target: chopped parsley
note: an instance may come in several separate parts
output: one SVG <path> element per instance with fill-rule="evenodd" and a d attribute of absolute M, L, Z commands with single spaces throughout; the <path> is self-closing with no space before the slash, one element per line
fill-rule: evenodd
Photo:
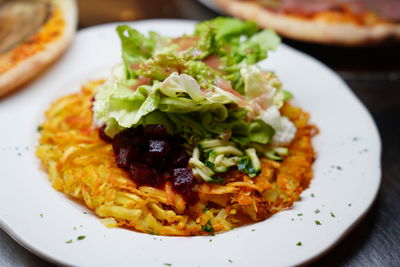
<path fill-rule="evenodd" d="M 351 202 L 350 204 L 349 202 L 348 207 L 352 206 Z"/>
<path fill-rule="evenodd" d="M 65 242 L 65 243 L 69 244 L 73 242 L 73 240 L 71 239 Z"/>
<path fill-rule="evenodd" d="M 154 231 L 150 230 L 148 230 L 147 233 L 151 235 L 157 235 Z"/>
<path fill-rule="evenodd" d="M 304 214 L 301 213 L 297 214 L 297 216 L 304 216 L 302 215 Z"/>
<path fill-rule="evenodd" d="M 296 246 L 302 246 L 302 242 L 298 242 L 297 241 Z"/>
<path fill-rule="evenodd" d="M 229 259 L 228 260 L 229 263 L 233 263 L 233 260 Z"/>
<path fill-rule="evenodd" d="M 321 210 L 317 209 L 313 212 L 316 214 L 320 213 L 320 211 Z"/>
<path fill-rule="evenodd" d="M 342 167 L 340 166 L 336 166 L 337 171 L 338 170 L 342 170 Z"/>
<path fill-rule="evenodd" d="M 209 220 L 206 225 L 201 225 L 202 230 L 209 233 L 214 234 L 214 228 Z"/>
<path fill-rule="evenodd" d="M 317 220 L 315 222 L 316 225 L 321 225 L 321 222 Z"/>
<path fill-rule="evenodd" d="M 44 217 L 43 213 L 40 213 L 40 217 L 43 218 Z"/>
<path fill-rule="evenodd" d="M 41 125 L 40 124 L 37 128 L 37 131 L 40 132 L 43 130 L 43 126 Z"/>
<path fill-rule="evenodd" d="M 315 196 L 315 194 L 313 193 L 311 193 L 311 197 L 314 198 Z"/>
<path fill-rule="evenodd" d="M 80 235 L 82 236 L 78 236 L 77 239 L 78 240 L 82 240 L 86 238 L 86 236 Z"/>
<path fill-rule="evenodd" d="M 164 263 L 164 266 L 172 266 L 172 264 L 170 263 Z"/>
<path fill-rule="evenodd" d="M 252 232 L 256 231 L 256 229 L 251 229 Z"/>
<path fill-rule="evenodd" d="M 330 212 L 331 217 L 336 217 L 333 212 Z"/>

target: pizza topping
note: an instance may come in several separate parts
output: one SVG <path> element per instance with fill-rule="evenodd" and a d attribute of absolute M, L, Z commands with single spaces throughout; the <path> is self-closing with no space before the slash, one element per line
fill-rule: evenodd
<path fill-rule="evenodd" d="M 391 21 L 400 21 L 400 2 L 396 0 L 382 0 L 378 1 L 374 0 L 304 0 L 301 1 L 297 0 L 257 0 L 266 7 L 277 12 L 285 13 L 303 16 L 310 17 L 322 12 L 331 12 L 348 13 L 357 16 L 361 16 L 369 12 L 371 12 L 383 19 Z"/>
<path fill-rule="evenodd" d="M 12 1 L 1 5 L 0 10 L 0 54 L 8 51 L 36 33 L 42 26 L 50 15 L 51 11 L 50 6 L 42 2 L 32 1 Z"/>
<path fill-rule="evenodd" d="M 21 23 L 14 24 L 13 20 L 8 20 L 9 14 L 14 14 L 6 8 L 9 5 L 13 6 L 20 2 L 29 3 L 33 1 L 10 1 L 0 7 L 0 75 L 8 71 L 24 60 L 44 50 L 48 44 L 55 41 L 62 36 L 65 27 L 66 25 L 61 8 L 45 6 L 48 8 L 46 15 L 39 11 L 31 13 L 27 11 L 27 14 L 31 14 L 30 20 L 27 20 L 23 27 Z M 5 35 L 10 33 L 9 26 L 27 34 L 23 36 L 18 32 L 18 36 L 3 38 Z M 33 24 L 38 25 L 39 17 L 45 17 L 42 27 L 36 26 L 36 30 L 34 30 Z M 14 12 L 16 12 L 20 9 L 16 8 Z M 37 32 L 37 27 L 41 28 Z M 34 19 L 31 17 L 37 17 L 38 17 Z M 5 23 L 2 21 L 8 21 Z"/>

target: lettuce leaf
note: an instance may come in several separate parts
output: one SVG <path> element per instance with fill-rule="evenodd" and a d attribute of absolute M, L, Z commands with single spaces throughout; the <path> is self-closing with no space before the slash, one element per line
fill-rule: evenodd
<path fill-rule="evenodd" d="M 127 73 L 127 78 L 135 78 L 138 76 L 132 68 L 132 64 L 137 64 L 152 56 L 153 50 L 156 43 L 156 36 L 158 35 L 153 32 L 149 32 L 149 37 L 145 37 L 145 36 L 134 29 L 126 25 L 119 25 L 116 29 L 117 32 L 121 41 L 122 53 L 122 57 Z"/>
<path fill-rule="evenodd" d="M 275 74 L 263 71 L 256 65 L 247 65 L 240 70 L 241 75 L 244 81 L 244 92 L 246 99 L 251 102 L 253 99 L 262 98 L 263 100 L 263 104 L 267 107 L 274 105 L 279 109 L 283 105 L 284 101 L 284 95 L 281 83 Z"/>
<path fill-rule="evenodd" d="M 196 25 L 195 31 L 195 35 L 201 36 L 206 35 L 211 31 L 213 31 L 215 40 L 221 45 L 227 42 L 231 42 L 234 37 L 237 42 L 237 38 L 243 35 L 249 36 L 257 32 L 259 28 L 254 22 L 246 22 L 235 18 L 223 17 L 218 17 L 214 19 L 202 22 Z"/>
<path fill-rule="evenodd" d="M 268 57 L 268 51 L 272 50 L 273 52 L 277 48 L 281 41 L 280 37 L 274 32 L 270 30 L 264 30 L 253 35 L 248 39 L 239 45 L 238 50 L 238 55 L 240 55 L 247 64 L 253 64 L 258 62 Z"/>
<path fill-rule="evenodd" d="M 233 88 L 240 93 L 244 93 L 243 88 L 244 84 L 242 76 L 240 74 L 240 69 L 246 65 L 254 64 L 268 57 L 268 51 L 276 49 L 281 41 L 280 37 L 271 30 L 263 30 L 258 32 L 258 28 L 254 22 L 246 22 L 233 18 L 218 17 L 218 18 L 200 23 L 196 27 L 195 34 L 199 36 L 202 43 L 207 44 L 201 49 L 208 49 L 210 54 L 212 53 L 218 55 L 224 63 L 220 69 L 226 73 L 225 79 L 231 82 Z"/>
<path fill-rule="evenodd" d="M 254 143 L 267 144 L 274 135 L 274 130 L 264 119 L 248 120 L 247 115 L 249 108 L 239 108 L 237 104 L 243 102 L 242 98 L 215 85 L 220 78 L 230 81 L 234 89 L 241 93 L 250 104 L 252 100 L 264 94 L 269 94 L 272 103 L 277 106 L 281 105 L 283 97 L 280 87 L 269 78 L 265 78 L 265 73 L 251 65 L 266 58 L 269 50 L 274 50 L 280 41 L 276 34 L 268 30 L 259 31 L 255 23 L 242 21 L 238 19 L 220 17 L 215 19 L 197 24 L 194 35 L 186 35 L 190 48 L 182 50 L 179 43 L 170 38 L 151 32 L 146 36 L 126 25 L 118 26 L 117 31 L 121 41 L 123 65 L 117 66 L 95 97 L 94 110 L 96 118 L 107 125 L 106 132 L 111 137 L 126 128 L 134 127 L 138 125 L 159 124 L 166 126 L 169 133 L 178 133 L 185 137 L 189 142 L 210 137 L 231 136 L 232 140 L 244 146 Z M 216 69 L 202 61 L 210 54 L 217 57 L 223 64 Z M 148 85 L 134 86 L 144 78 L 149 78 Z"/>

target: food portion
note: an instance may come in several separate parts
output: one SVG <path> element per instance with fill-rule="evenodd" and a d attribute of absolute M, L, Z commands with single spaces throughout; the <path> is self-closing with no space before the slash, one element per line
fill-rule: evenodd
<path fill-rule="evenodd" d="M 315 154 L 311 140 L 318 130 L 308 123 L 309 115 L 288 102 L 292 95 L 283 89 L 280 81 L 274 73 L 261 69 L 256 63 L 266 58 L 269 50 L 275 50 L 279 43 L 279 38 L 274 32 L 267 30 L 260 31 L 254 23 L 228 18 L 218 18 L 197 24 L 193 34 L 172 38 L 150 32 L 147 36 L 127 26 L 118 26 L 117 31 L 121 40 L 123 63 L 115 66 L 107 80 L 92 82 L 84 86 L 81 92 L 58 99 L 46 113 L 37 154 L 48 173 L 54 188 L 82 201 L 100 217 L 105 225 L 122 227 L 151 234 L 185 236 L 194 235 L 207 235 L 230 230 L 235 227 L 264 220 L 273 214 L 292 205 L 310 182 Z"/>
<path fill-rule="evenodd" d="M 400 3 L 396 0 L 383 0 L 381 1 L 369 0 L 254 0 L 213 0 L 221 9 L 232 15 L 251 20 L 255 20 L 260 26 L 274 29 L 279 33 L 287 37 L 305 41 L 343 45 L 358 45 L 400 40 Z"/>
<path fill-rule="evenodd" d="M 0 96 L 4 95 L 22 85 L 39 74 L 63 52 L 69 44 L 74 34 L 77 20 L 75 2 L 72 0 L 59 1 L 55 0 L 42 0 L 30 1 L 18 0 L 16 1 L 6 1 L 0 5 Z"/>

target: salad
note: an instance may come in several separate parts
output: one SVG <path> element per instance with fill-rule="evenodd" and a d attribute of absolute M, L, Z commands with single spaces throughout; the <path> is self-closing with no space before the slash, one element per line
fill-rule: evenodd
<path fill-rule="evenodd" d="M 275 73 L 261 69 L 256 63 L 266 59 L 269 52 L 278 48 L 281 39 L 271 30 L 261 30 L 253 23 L 231 18 L 220 17 L 196 25 L 193 33 L 173 38 L 150 32 L 146 35 L 126 25 L 117 26 L 122 49 L 122 63 L 114 66 L 106 81 L 96 81 L 84 86 L 81 93 L 70 95 L 57 100 L 47 112 L 37 153 L 47 171 L 54 188 L 82 201 L 100 217 L 105 225 L 122 227 L 151 234 L 187 236 L 212 234 L 229 230 L 242 225 L 263 220 L 282 209 L 290 207 L 304 189 L 308 187 L 312 177 L 312 164 L 315 158 L 311 140 L 318 130 L 308 123 L 309 115 L 288 101 L 292 96 L 284 87 Z"/>
<path fill-rule="evenodd" d="M 275 50 L 280 43 L 280 39 L 273 31 L 267 30 L 260 31 L 254 23 L 223 17 L 198 24 L 193 35 L 188 35 L 173 39 L 151 32 L 146 36 L 125 25 L 116 28 L 122 43 L 123 64 L 117 65 L 104 85 L 96 95 L 94 105 L 95 116 L 101 124 L 106 123 L 105 133 L 111 138 L 124 130 L 142 125 L 163 125 L 169 134 L 180 134 L 185 140 L 187 145 L 193 147 L 189 164 L 194 174 L 207 182 L 213 181 L 214 173 L 225 172 L 233 166 L 253 177 L 259 174 L 261 170 L 259 158 L 263 156 L 274 160 L 281 159 L 281 155 L 287 155 L 288 151 L 284 146 L 292 141 L 296 132 L 296 126 L 286 117 L 281 115 L 279 110 L 291 96 L 289 92 L 282 90 L 282 84 L 274 73 L 262 70 L 256 63 L 266 58 L 269 50 Z"/>

